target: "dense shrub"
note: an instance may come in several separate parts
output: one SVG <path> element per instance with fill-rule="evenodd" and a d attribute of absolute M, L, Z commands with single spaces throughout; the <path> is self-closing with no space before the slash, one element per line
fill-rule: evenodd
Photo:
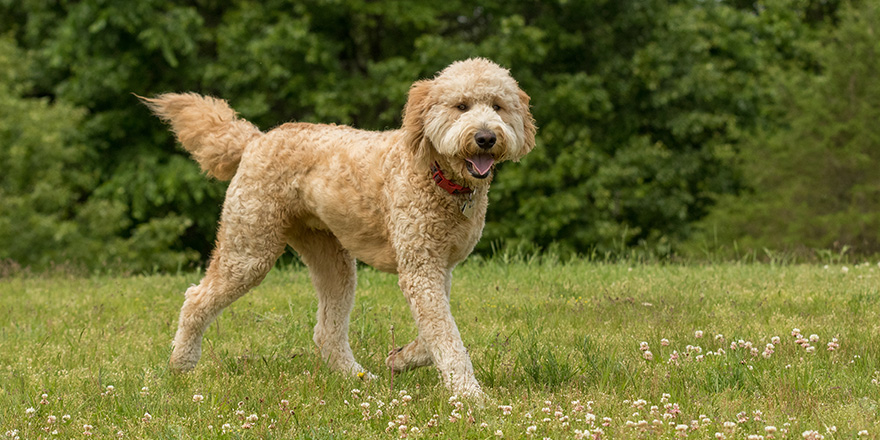
<path fill-rule="evenodd" d="M 265 129 L 293 120 L 350 124 L 367 129 L 397 128 L 409 85 L 457 59 L 482 55 L 509 67 L 531 97 L 539 127 L 537 149 L 519 164 L 504 164 L 493 186 L 488 224 L 478 251 L 488 252 L 493 246 L 552 248 L 561 253 L 627 253 L 668 254 L 687 239 L 719 198 L 734 197 L 749 184 L 738 161 L 742 142 L 756 132 L 775 133 L 780 120 L 779 104 L 792 101 L 775 83 L 793 71 L 808 81 L 816 71 L 814 45 L 825 28 L 834 28 L 838 2 L 823 0 L 773 0 L 760 3 L 650 0 L 535 2 L 435 2 L 276 0 L 257 2 L 87 0 L 62 3 L 0 0 L 0 28 L 6 31 L 3 50 L 18 61 L 1 79 L 6 106 L 0 119 L 4 137 L 0 154 L 11 173 L 1 178 L 0 257 L 38 266 L 67 259 L 95 269 L 109 263 L 137 270 L 166 270 L 198 263 L 210 250 L 225 184 L 206 179 L 175 144 L 167 129 L 132 96 L 189 90 L 224 97 L 242 114 Z"/>
<path fill-rule="evenodd" d="M 693 249 L 725 247 L 730 252 L 735 241 L 740 252 L 765 248 L 811 254 L 816 250 L 837 254 L 846 251 L 867 255 L 880 253 L 880 105 L 880 46 L 876 43 L 880 30 L 880 7 L 870 1 L 856 7 L 845 8 L 838 25 L 816 48 L 816 73 L 801 71 L 780 78 L 779 84 L 783 98 L 777 104 L 781 127 L 771 127 L 752 136 L 744 143 L 741 161 L 751 186 L 749 191 L 739 197 L 725 197 L 713 214 L 701 223 L 704 232 L 690 243 Z"/>

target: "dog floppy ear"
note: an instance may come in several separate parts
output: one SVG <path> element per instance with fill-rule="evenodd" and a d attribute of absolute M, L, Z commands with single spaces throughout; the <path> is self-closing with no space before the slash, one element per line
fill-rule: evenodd
<path fill-rule="evenodd" d="M 414 83 L 409 90 L 407 102 L 404 109 L 403 116 L 403 127 L 407 144 L 411 146 L 417 155 L 425 155 L 428 151 L 427 139 L 425 138 L 424 127 L 426 115 L 432 105 L 429 99 L 429 94 L 433 85 L 433 80 L 422 80 Z"/>
<path fill-rule="evenodd" d="M 518 93 L 520 101 L 520 110 L 523 123 L 524 139 L 523 148 L 520 156 L 523 156 L 531 151 L 535 145 L 536 128 L 535 121 L 530 111 L 530 97 L 525 92 L 520 89 Z"/>

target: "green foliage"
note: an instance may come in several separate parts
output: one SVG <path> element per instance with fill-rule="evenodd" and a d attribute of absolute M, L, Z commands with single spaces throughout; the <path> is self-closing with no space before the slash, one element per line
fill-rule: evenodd
<path fill-rule="evenodd" d="M 553 37 L 562 41 L 582 40 L 592 49 L 580 54 L 562 50 L 556 63 L 542 64 L 540 83 L 535 84 L 535 112 L 540 128 L 540 148 L 523 160 L 523 166 L 507 166 L 500 174 L 486 236 L 491 240 L 526 240 L 546 247 L 556 243 L 561 251 L 620 253 L 633 246 L 649 253 L 665 254 L 690 233 L 692 223 L 704 217 L 718 195 L 738 193 L 743 181 L 735 162 L 737 146 L 746 132 L 769 123 L 763 107 L 775 99 L 768 74 L 786 64 L 802 61 L 803 54 L 787 48 L 809 31 L 798 15 L 787 11 L 792 3 L 774 2 L 758 15 L 720 2 L 682 2 L 672 5 L 622 2 L 602 14 L 591 11 L 564 11 L 561 23 L 573 23 Z M 615 23 L 614 32 L 601 22 Z M 582 35 L 587 29 L 597 35 Z M 586 20 L 587 26 L 574 26 Z"/>
<path fill-rule="evenodd" d="M 202 0 L 192 2 L 103 0 L 58 2 L 0 0 L 0 26 L 32 62 L 15 74 L 32 80 L 14 95 L 50 108 L 67 109 L 77 115 L 58 119 L 76 136 L 59 144 L 77 154 L 57 158 L 64 170 L 56 185 L 74 192 L 55 201 L 62 218 L 77 218 L 74 212 L 106 210 L 108 218 L 99 229 L 110 246 L 81 245 L 81 250 L 63 251 L 92 268 L 111 260 L 138 270 L 183 267 L 209 255 L 225 185 L 204 178 L 162 125 L 132 96 L 172 91 L 192 91 L 224 97 L 244 116 L 264 129 L 292 120 L 349 124 L 368 129 L 398 128 L 409 84 L 430 75 L 457 59 L 482 55 L 509 67 L 531 97 L 538 126 L 538 148 L 520 163 L 503 165 L 493 186 L 487 227 L 478 252 L 500 247 L 550 249 L 563 256 L 574 253 L 667 255 L 692 233 L 694 223 L 705 217 L 719 197 L 737 194 L 745 185 L 737 157 L 741 142 L 757 129 L 775 131 L 781 113 L 776 105 L 784 97 L 773 83 L 787 71 L 814 71 L 815 30 L 834 25 L 838 1 L 774 0 L 760 3 L 683 0 L 670 3 L 656 0 L 528 2 L 486 1 L 477 6 L 461 1 L 440 2 L 283 0 L 219 2 Z M 22 244 L 34 254 L 21 263 L 56 261 L 60 255 Z M 150 241 L 123 251 L 113 247 L 114 240 Z M 25 130 L 44 131 L 40 125 L 27 121 Z"/>
<path fill-rule="evenodd" d="M 738 241 L 740 249 L 758 248 L 783 249 L 799 252 L 823 248 L 834 254 L 849 251 L 861 254 L 880 254 L 880 174 L 876 171 L 880 158 L 880 106 L 880 82 L 875 80 L 880 72 L 880 49 L 876 37 L 880 29 L 880 8 L 872 1 L 844 8 L 838 25 L 815 50 L 819 75 L 791 71 L 781 78 L 781 92 L 786 98 L 779 101 L 777 111 L 783 114 L 784 129 L 760 131 L 745 143 L 741 157 L 752 191 L 739 198 L 725 198 L 714 213 L 702 223 L 706 233 L 693 243 L 694 248 L 708 242 L 710 246 Z"/>
<path fill-rule="evenodd" d="M 83 111 L 63 103 L 51 103 L 46 99 L 21 97 L 29 88 L 28 74 L 30 59 L 7 38 L 0 38 L 0 150 L 0 227 L 0 260 L 11 259 L 23 264 L 45 265 L 54 261 L 83 257 L 82 248 L 93 238 L 106 238 L 101 232 L 115 233 L 113 223 L 120 220 L 109 213 L 107 218 L 101 220 L 106 229 L 93 235 L 87 231 L 93 225 L 85 217 L 92 206 L 78 204 L 85 191 L 94 184 L 95 177 L 87 167 L 89 154 L 77 132 L 78 125 L 83 118 Z"/>
<path fill-rule="evenodd" d="M 125 233 L 130 224 L 125 205 L 115 200 L 89 196 L 101 178 L 93 165 L 98 159 L 96 152 L 89 150 L 80 131 L 85 115 L 83 110 L 63 102 L 50 102 L 47 98 L 26 97 L 33 84 L 27 79 L 33 61 L 8 38 L 1 38 L 0 44 L 0 167 L 4 170 L 0 178 L 0 260 L 9 260 L 38 269 L 64 263 L 94 268 L 107 267 L 119 268 L 121 263 L 128 270 L 175 269 L 195 258 L 192 252 L 174 251 L 172 246 L 191 221 L 174 215 L 150 218 L 135 227 L 131 234 Z M 173 172 L 173 168 L 165 167 L 162 171 Z"/>

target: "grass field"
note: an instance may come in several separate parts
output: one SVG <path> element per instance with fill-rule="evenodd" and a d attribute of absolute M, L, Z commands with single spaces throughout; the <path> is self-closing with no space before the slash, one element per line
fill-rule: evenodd
<path fill-rule="evenodd" d="M 436 370 L 430 367 L 391 377 L 383 363 L 388 350 L 413 338 L 416 331 L 395 277 L 362 268 L 350 336 L 357 359 L 380 378 L 369 383 L 327 371 L 310 339 L 317 304 L 304 268 L 274 269 L 263 284 L 224 312 L 207 333 L 202 360 L 193 373 L 173 376 L 166 367 L 183 290 L 200 279 L 198 274 L 122 277 L 11 276 L 0 280 L 0 435 L 24 439 L 47 438 L 393 438 L 611 438 L 880 438 L 880 268 L 875 263 L 844 266 L 735 264 L 691 265 L 512 262 L 470 262 L 456 269 L 452 297 L 452 309 L 489 400 L 482 405 L 452 396 L 439 383 Z"/>

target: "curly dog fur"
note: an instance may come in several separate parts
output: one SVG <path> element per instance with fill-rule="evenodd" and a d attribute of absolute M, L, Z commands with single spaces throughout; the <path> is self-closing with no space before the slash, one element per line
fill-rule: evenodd
<path fill-rule="evenodd" d="M 265 133 L 238 116 L 223 100 L 192 94 L 163 94 L 152 99 L 142 98 L 154 113 L 170 124 L 180 143 L 210 176 L 230 182 L 223 206 L 216 247 L 203 280 L 186 291 L 170 360 L 173 370 L 191 370 L 200 358 L 203 333 L 221 311 L 261 281 L 288 244 L 297 251 L 309 270 L 319 301 L 313 339 L 330 368 L 354 375 L 365 371 L 355 360 L 348 341 L 349 319 L 355 297 L 356 258 L 380 270 L 399 274 L 399 284 L 418 327 L 418 338 L 388 355 L 385 363 L 396 372 L 434 363 L 449 390 L 464 395 L 483 396 L 449 306 L 452 269 L 469 255 L 482 233 L 487 205 L 487 194 L 495 164 L 505 160 L 517 161 L 534 147 L 536 128 L 529 109 L 529 98 L 505 69 L 486 59 L 475 58 L 451 64 L 434 78 L 415 82 L 409 92 L 401 129 L 379 132 L 364 131 L 344 126 L 290 122 Z M 433 168 L 437 167 L 448 180 L 473 190 L 469 195 L 450 192 L 435 183 Z"/>

